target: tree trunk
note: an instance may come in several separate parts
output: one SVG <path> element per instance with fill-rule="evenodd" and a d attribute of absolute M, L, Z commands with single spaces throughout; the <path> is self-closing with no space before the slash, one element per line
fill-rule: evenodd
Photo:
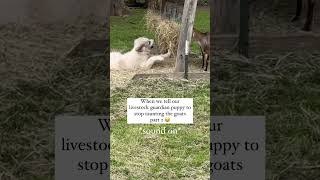
<path fill-rule="evenodd" d="M 239 10 L 240 4 L 240 0 L 212 0 L 213 6 L 213 18 L 213 27 L 212 32 L 216 34 L 237 34 L 239 31 L 239 22 L 240 8 Z"/>
<path fill-rule="evenodd" d="M 110 15 L 113 16 L 121 16 L 126 15 L 128 14 L 128 10 L 124 2 L 124 0 L 112 0 L 111 3 Z"/>

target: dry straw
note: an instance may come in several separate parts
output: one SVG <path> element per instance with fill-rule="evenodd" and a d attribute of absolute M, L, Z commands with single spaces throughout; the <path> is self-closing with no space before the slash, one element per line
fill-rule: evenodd
<path fill-rule="evenodd" d="M 180 29 L 180 24 L 174 21 L 171 21 L 167 19 L 161 18 L 161 16 L 154 12 L 150 10 L 149 10 L 146 15 L 146 25 L 148 30 L 155 33 L 155 39 L 160 50 L 162 54 L 163 53 L 167 52 L 169 50 L 175 57 L 177 50 L 179 37 Z"/>

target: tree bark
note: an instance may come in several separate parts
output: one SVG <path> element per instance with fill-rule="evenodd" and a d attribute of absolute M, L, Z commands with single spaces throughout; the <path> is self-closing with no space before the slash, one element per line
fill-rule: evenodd
<path fill-rule="evenodd" d="M 112 16 L 120 16 L 127 15 L 129 11 L 126 6 L 124 0 L 113 0 L 111 1 L 110 14 Z"/>

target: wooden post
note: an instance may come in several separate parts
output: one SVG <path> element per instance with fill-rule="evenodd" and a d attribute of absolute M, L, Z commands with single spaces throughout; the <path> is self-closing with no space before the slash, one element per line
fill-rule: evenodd
<path fill-rule="evenodd" d="M 190 47 L 194 21 L 195 17 L 195 14 L 197 6 L 197 0 L 185 0 L 184 5 L 182 20 L 182 22 L 180 32 L 178 48 L 177 52 L 175 68 L 175 72 L 187 72 L 185 68 L 187 65 L 185 59 L 188 55 Z"/>
<path fill-rule="evenodd" d="M 187 40 L 185 43 L 184 61 L 184 78 L 187 79 L 188 79 L 188 64 L 189 52 L 189 48 L 190 46 Z M 185 28 L 184 33 L 187 34 L 188 28 Z"/>
<path fill-rule="evenodd" d="M 246 57 L 250 56 L 248 55 L 249 41 L 249 7 L 248 0 L 240 0 L 240 24 L 239 43 L 239 53 L 244 56 Z"/>

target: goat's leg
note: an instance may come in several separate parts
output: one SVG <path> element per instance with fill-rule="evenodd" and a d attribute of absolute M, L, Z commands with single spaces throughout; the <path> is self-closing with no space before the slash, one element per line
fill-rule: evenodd
<path fill-rule="evenodd" d="M 291 20 L 291 22 L 294 22 L 300 19 L 302 8 L 302 0 L 297 0 L 296 14 L 295 15 Z"/>
<path fill-rule="evenodd" d="M 202 58 L 202 70 L 204 68 L 204 64 L 205 60 L 204 53 L 202 47 L 200 47 Z"/>
<path fill-rule="evenodd" d="M 205 67 L 204 71 L 207 71 L 208 67 L 209 59 L 209 54 L 205 53 L 206 64 Z"/>
<path fill-rule="evenodd" d="M 307 31 L 311 31 L 312 27 L 314 12 L 315 4 L 315 0 L 308 0 L 308 7 L 307 18 L 304 26 L 302 30 Z"/>

